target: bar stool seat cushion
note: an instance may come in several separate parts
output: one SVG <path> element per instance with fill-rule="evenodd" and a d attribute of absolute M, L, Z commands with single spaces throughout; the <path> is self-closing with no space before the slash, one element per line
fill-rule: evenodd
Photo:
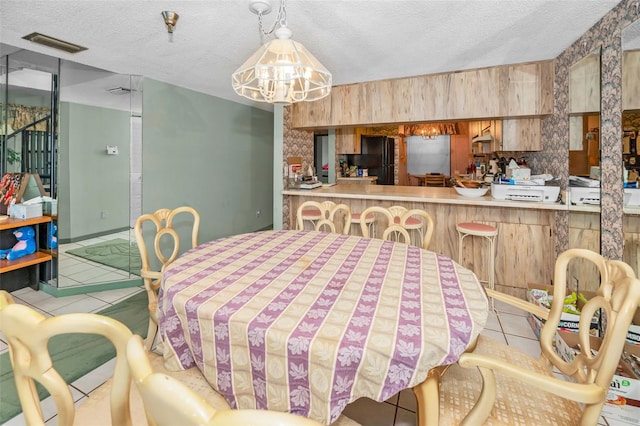
<path fill-rule="evenodd" d="M 352 213 L 352 216 L 351 223 L 360 223 L 360 221 L 361 213 Z M 368 214 L 365 220 L 365 223 L 370 223 L 374 221 L 375 220 L 375 216 L 372 214 Z"/>
<path fill-rule="evenodd" d="M 493 236 L 497 235 L 498 229 L 493 226 L 480 223 L 461 223 L 456 226 L 457 231 L 468 234 L 480 236 Z"/>
<path fill-rule="evenodd" d="M 405 228 L 410 229 L 418 229 L 423 227 L 422 223 L 419 219 L 412 217 L 411 217 L 407 219 L 405 226 Z M 394 216 L 394 224 L 400 224 L 400 222 L 401 218 L 396 216 L 395 218 Z"/>

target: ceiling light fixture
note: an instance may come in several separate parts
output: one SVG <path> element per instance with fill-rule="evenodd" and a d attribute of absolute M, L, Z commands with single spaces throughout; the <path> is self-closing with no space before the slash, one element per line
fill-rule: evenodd
<path fill-rule="evenodd" d="M 40 33 L 35 32 L 28 35 L 22 37 L 23 39 L 47 46 L 53 48 L 61 50 L 70 53 L 77 53 L 81 51 L 87 50 L 87 48 L 73 43 L 68 42 L 45 35 Z"/>
<path fill-rule="evenodd" d="M 171 11 L 163 11 L 162 14 L 165 24 L 166 24 L 168 33 L 173 33 L 175 27 L 178 19 L 179 19 L 179 15 L 175 12 Z"/>
<path fill-rule="evenodd" d="M 427 130 L 424 126 L 421 132 L 422 138 L 426 140 L 430 139 L 434 139 L 438 136 L 438 132 L 436 128 L 433 126 L 429 126 Z"/>
<path fill-rule="evenodd" d="M 281 1 L 276 21 L 270 30 L 266 32 L 263 26 L 263 16 L 271 12 L 271 6 L 268 0 L 250 0 L 249 9 L 258 16 L 260 32 L 267 36 L 275 31 L 276 38 L 266 43 L 232 74 L 232 86 L 237 94 L 255 101 L 287 105 L 302 101 L 314 101 L 325 97 L 330 94 L 332 83 L 332 75 L 303 45 L 291 39 L 292 33 L 287 27 L 285 0 Z"/>

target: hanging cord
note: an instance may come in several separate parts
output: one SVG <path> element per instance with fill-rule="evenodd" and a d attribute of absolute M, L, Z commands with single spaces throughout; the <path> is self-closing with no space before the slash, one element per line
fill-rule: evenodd
<path fill-rule="evenodd" d="M 285 0 L 281 0 L 280 5 L 276 19 L 272 26 L 270 30 L 265 31 L 263 24 L 263 15 L 260 11 L 258 14 L 258 26 L 261 38 L 261 42 L 264 42 L 263 37 L 272 34 L 275 30 L 279 23 L 279 27 L 286 27 L 287 25 L 286 15 Z"/>

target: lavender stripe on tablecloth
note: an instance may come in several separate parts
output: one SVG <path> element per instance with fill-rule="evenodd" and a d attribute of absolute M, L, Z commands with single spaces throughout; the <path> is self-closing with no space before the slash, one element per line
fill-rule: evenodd
<path fill-rule="evenodd" d="M 471 315 L 462 291 L 453 260 L 444 256 L 438 254 L 437 259 L 438 269 L 442 291 L 449 330 L 450 337 L 449 344 L 449 351 L 442 363 L 443 365 L 455 363 L 465 350 L 470 338 L 473 327 Z"/>
<path fill-rule="evenodd" d="M 419 362 L 421 350 L 424 343 L 421 331 L 423 319 L 422 314 L 422 269 L 423 263 L 422 252 L 418 247 L 408 246 L 407 251 L 399 303 L 401 307 L 398 318 L 398 332 L 397 332 L 394 352 L 390 361 L 385 383 L 378 400 L 385 400 L 402 390 L 408 388 Z"/>
<path fill-rule="evenodd" d="M 310 344 L 330 312 L 329 308 L 333 306 L 340 295 L 344 287 L 366 249 L 369 245 L 371 240 L 360 239 L 337 269 L 329 283 L 311 306 L 302 320 L 288 338 L 287 357 L 289 376 L 289 391 L 291 412 L 308 417 L 310 410 L 310 392 L 313 386 L 309 383 L 311 358 L 309 351 Z M 322 269 L 326 262 L 340 247 L 332 247 L 332 251 L 324 260 L 319 258 L 318 269 Z M 344 243 L 347 237 L 339 237 L 338 240 Z M 297 282 L 304 277 L 298 277 Z"/>
<path fill-rule="evenodd" d="M 186 278 L 182 279 L 180 283 L 173 285 L 165 295 L 162 285 L 159 294 L 159 306 L 165 309 L 159 309 L 159 322 L 162 335 L 166 337 L 166 341 L 171 345 L 182 367 L 186 369 L 194 366 L 196 362 L 180 328 L 180 322 L 173 301 L 176 295 L 193 283 L 205 278 L 215 271 L 255 251 L 255 245 L 248 245 L 247 247 L 219 261 L 214 263 Z M 227 238 L 229 244 L 225 244 L 202 256 L 197 256 L 192 259 L 181 264 L 178 259 L 164 278 L 168 280 L 178 272 L 184 271 L 203 262 L 220 255 L 236 247 L 256 240 L 260 247 L 282 236 L 285 231 L 260 234 L 245 234 L 238 237 Z M 196 295 L 198 303 L 209 298 L 222 288 L 220 283 L 214 281 L 210 288 Z M 204 250 L 212 244 L 208 243 L 193 249 L 197 252 Z M 295 240 L 291 238 L 281 243 L 280 247 Z M 163 297 L 172 302 L 167 304 L 161 302 Z M 198 339 L 194 344 L 201 350 Z M 216 245 L 222 244 L 220 240 L 215 240 Z M 192 298 L 189 302 L 194 303 Z"/>
<path fill-rule="evenodd" d="M 232 407 L 237 408 L 237 402 L 235 398 L 231 373 L 231 347 L 228 321 L 231 316 L 250 301 L 254 295 L 270 285 L 284 272 L 292 266 L 330 234 L 316 233 L 291 255 L 266 272 L 251 285 L 240 292 L 233 299 L 218 308 L 213 316 L 213 328 L 215 337 L 217 388 L 225 397 Z M 260 255 L 255 262 L 248 264 L 237 271 L 233 280 L 222 280 L 221 285 L 226 286 L 243 275 L 256 269 L 258 265 L 270 259 L 276 253 L 281 251 L 294 241 L 302 239 L 298 235 L 284 241 L 268 251 Z M 274 301 L 257 314 L 252 323 L 270 321 L 277 317 L 276 313 L 281 312 L 282 307 Z M 249 334 L 248 338 L 250 343 L 259 340 L 259 336 L 255 334 L 255 330 L 249 327 Z M 303 271 L 304 276 L 314 275 L 313 263 Z M 294 290 L 290 287 L 283 289 L 283 293 Z M 255 392 L 257 400 L 260 398 L 259 388 Z M 202 358 L 202 353 L 193 355 L 198 359 Z M 199 327 L 195 327 L 194 333 L 199 333 Z M 300 283 L 297 292 L 304 287 Z M 254 378 L 254 390 L 257 382 Z"/>

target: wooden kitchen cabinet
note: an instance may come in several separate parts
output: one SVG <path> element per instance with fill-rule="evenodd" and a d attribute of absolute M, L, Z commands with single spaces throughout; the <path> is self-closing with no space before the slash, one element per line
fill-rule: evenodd
<path fill-rule="evenodd" d="M 538 151 L 542 149 L 541 134 L 541 118 L 520 118 L 518 119 L 502 119 L 502 137 L 499 150 L 508 151 Z"/>
<path fill-rule="evenodd" d="M 622 59 L 622 110 L 636 110 L 640 109 L 640 78 L 637 77 L 640 75 L 640 53 L 639 49 L 634 51 L 624 51 Z"/>
<path fill-rule="evenodd" d="M 553 113 L 553 78 L 554 66 L 552 60 L 533 63 L 475 69 L 471 70 L 361 83 L 333 87 L 330 97 L 311 103 L 297 103 L 292 106 L 292 127 L 299 128 L 353 127 L 378 124 L 481 119 L 506 117 L 511 118 L 547 115 Z"/>
<path fill-rule="evenodd" d="M 299 102 L 292 105 L 292 118 L 291 122 L 293 128 L 329 127 L 331 123 L 331 94 L 324 98 L 311 102 Z"/>
<path fill-rule="evenodd" d="M 336 129 L 335 133 L 336 143 L 336 154 L 360 154 L 361 152 L 360 135 L 355 128 L 345 128 L 341 129 Z"/>
<path fill-rule="evenodd" d="M 523 64 L 517 64 L 500 67 L 500 87 L 499 94 L 500 104 L 499 113 L 495 116 L 504 117 L 511 117 L 541 115 L 548 115 L 553 113 L 553 88 L 554 66 L 552 61 L 547 61 Z"/>
<path fill-rule="evenodd" d="M 0 249 L 8 249 L 14 246 L 17 241 L 12 232 L 16 229 L 25 226 L 32 226 L 35 232 L 36 252 L 11 261 L 4 259 L 0 260 L 0 289 L 9 291 L 13 291 L 28 286 L 37 290 L 39 286 L 40 280 L 41 265 L 52 260 L 52 252 L 42 245 L 43 237 L 48 236 L 48 228 L 52 220 L 50 216 L 43 216 L 24 220 L 11 218 L 4 220 L 0 222 Z"/>

